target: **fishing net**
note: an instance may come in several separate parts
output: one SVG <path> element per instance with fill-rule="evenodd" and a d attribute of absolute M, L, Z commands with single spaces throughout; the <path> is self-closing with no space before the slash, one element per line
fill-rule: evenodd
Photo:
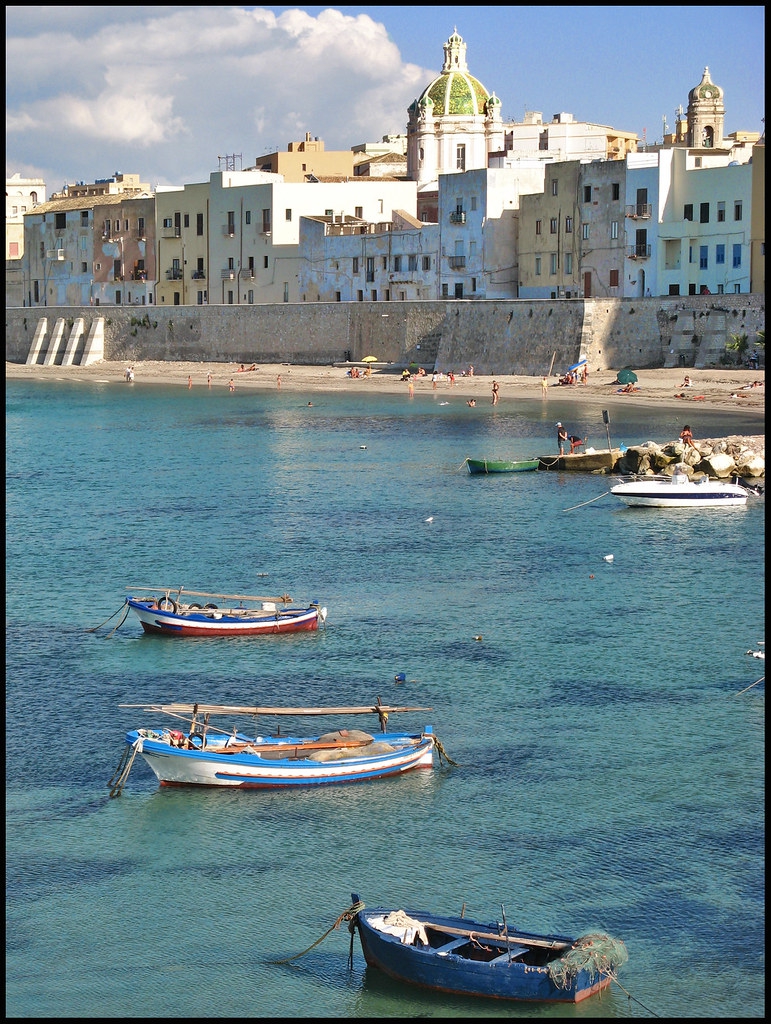
<path fill-rule="evenodd" d="M 587 971 L 592 983 L 598 974 L 612 977 L 617 969 L 628 960 L 628 953 L 623 942 L 601 933 L 592 933 L 579 938 L 562 957 L 548 964 L 548 972 L 552 981 L 561 989 L 567 989 L 575 980 L 581 970 Z"/>

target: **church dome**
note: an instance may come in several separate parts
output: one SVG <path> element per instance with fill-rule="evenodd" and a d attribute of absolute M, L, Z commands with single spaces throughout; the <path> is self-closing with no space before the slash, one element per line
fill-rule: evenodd
<path fill-rule="evenodd" d="M 477 116 L 485 114 L 490 94 L 481 83 L 469 73 L 466 61 L 466 45 L 461 36 L 455 31 L 444 45 L 444 64 L 441 74 L 428 85 L 418 100 L 419 108 L 430 109 L 433 115 L 460 115 Z"/>
<path fill-rule="evenodd" d="M 692 103 L 704 100 L 716 102 L 722 100 L 723 96 L 723 90 L 712 82 L 708 67 L 705 67 L 701 81 L 698 86 L 692 89 L 689 94 L 689 103 Z"/>

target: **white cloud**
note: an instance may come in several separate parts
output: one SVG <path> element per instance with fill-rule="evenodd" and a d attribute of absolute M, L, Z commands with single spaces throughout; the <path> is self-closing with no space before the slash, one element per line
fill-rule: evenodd
<path fill-rule="evenodd" d="M 65 180 L 92 180 L 118 168 L 155 183 L 179 183 L 207 180 L 222 154 L 240 153 L 245 168 L 257 157 L 310 135 L 321 138 L 328 150 L 343 149 L 406 129 L 407 107 L 436 73 L 404 62 L 384 28 L 364 13 L 352 18 L 330 8 L 314 16 L 297 9 L 277 15 L 270 10 L 227 7 L 143 8 L 107 14 L 77 7 L 74 20 L 61 17 L 56 8 L 13 8 L 8 20 L 7 57 L 7 172 L 41 173 L 54 189 Z"/>

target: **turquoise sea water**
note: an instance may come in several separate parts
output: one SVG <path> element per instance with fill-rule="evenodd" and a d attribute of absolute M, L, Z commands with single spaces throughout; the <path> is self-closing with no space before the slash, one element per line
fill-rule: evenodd
<path fill-rule="evenodd" d="M 745 656 L 764 636 L 764 498 L 738 510 L 634 510 L 611 498 L 606 477 L 550 473 L 471 478 L 463 464 L 466 457 L 522 457 L 553 452 L 556 419 L 599 448 L 606 433 L 597 409 L 551 398 L 468 407 L 446 390 L 423 397 L 211 391 L 155 385 L 8 381 L 6 388 L 6 1014 L 13 1017 L 760 1017 L 764 1015 L 764 682 L 739 694 L 763 674 L 765 663 Z M 433 708 L 390 720 L 400 729 L 431 723 L 457 768 L 446 764 L 391 780 L 296 793 L 164 790 L 138 758 L 119 800 L 107 794 L 127 730 L 156 720 L 119 704 L 170 700 L 273 705 L 363 704 L 377 699 Z M 353 890 L 368 904 L 465 913 L 488 922 L 505 915 L 510 926 L 575 934 L 599 929 L 625 941 L 630 958 L 610 992 L 573 1008 L 496 1004 L 406 989 L 365 967 L 357 938 L 352 972 L 345 924 L 290 964 L 272 964 L 310 948 L 350 904 Z M 184 642 L 144 636 L 134 615 L 109 635 L 128 588 L 168 585 L 238 593 L 288 593 L 329 607 L 326 629 L 303 636 Z M 609 403 L 613 443 L 677 437 L 683 420 L 673 411 Z M 699 409 L 696 437 L 761 432 L 757 419 Z"/>

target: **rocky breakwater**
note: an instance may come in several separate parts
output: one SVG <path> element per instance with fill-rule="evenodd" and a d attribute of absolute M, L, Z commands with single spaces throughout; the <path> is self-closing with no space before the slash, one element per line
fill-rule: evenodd
<path fill-rule="evenodd" d="M 731 436 L 726 438 L 695 440 L 693 447 L 678 440 L 661 445 L 651 441 L 628 448 L 614 466 L 613 472 L 633 475 L 672 475 L 676 464 L 685 464 L 689 476 L 697 479 L 703 476 L 719 479 L 728 479 L 737 476 L 743 479 L 765 478 L 765 436 Z"/>

